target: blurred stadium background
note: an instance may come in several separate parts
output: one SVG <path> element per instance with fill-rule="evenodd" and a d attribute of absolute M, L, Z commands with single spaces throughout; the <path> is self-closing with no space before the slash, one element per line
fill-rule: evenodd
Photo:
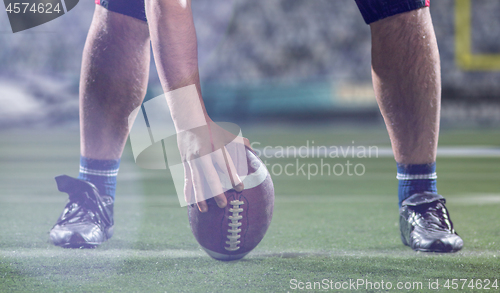
<path fill-rule="evenodd" d="M 370 33 L 353 1 L 303 0 L 218 0 L 212 1 L 192 0 L 198 34 L 201 75 L 207 107 L 214 118 L 239 122 L 253 118 L 285 121 L 297 117 L 304 119 L 335 119 L 350 117 L 370 120 L 379 119 L 370 78 Z M 66 15 L 48 23 L 23 32 L 11 34 L 6 13 L 0 15 L 0 67 L 0 126 L 26 124 L 58 124 L 77 121 L 77 95 L 81 53 L 92 16 L 94 4 L 90 1 L 80 1 L 77 7 Z M 484 126 L 500 125 L 500 24 L 500 2 L 495 0 L 441 0 L 432 2 L 431 8 L 442 60 L 443 98 L 443 125 L 460 123 Z M 154 66 L 152 66 L 147 100 L 162 93 Z"/>
<path fill-rule="evenodd" d="M 57 192 L 53 177 L 60 174 L 76 175 L 78 171 L 78 88 L 81 54 L 94 8 L 93 0 L 82 0 L 69 14 L 27 31 L 12 34 L 6 13 L 0 12 L 0 204 L 0 292 L 248 292 L 286 292 L 291 278 L 313 281 L 325 278 L 345 281 L 356 277 L 374 281 L 422 281 L 457 278 L 499 279 L 500 225 L 498 221 L 500 154 L 500 0 L 431 0 L 431 8 L 442 59 L 443 96 L 441 150 L 438 167 L 439 191 L 448 198 L 447 204 L 458 231 L 465 241 L 465 248 L 457 254 L 417 254 L 400 243 L 397 219 L 395 164 L 389 151 L 390 143 L 375 102 L 370 75 L 370 32 L 352 0 L 193 0 L 199 45 L 200 66 L 204 99 L 214 120 L 236 122 L 242 126 L 244 135 L 260 146 L 378 146 L 382 152 L 375 158 L 346 158 L 353 164 L 362 163 L 367 169 L 363 176 L 279 176 L 273 177 L 277 192 L 274 218 L 266 237 L 252 253 L 242 261 L 227 263 L 213 261 L 200 248 L 190 231 L 185 209 L 180 208 L 168 172 L 140 169 L 135 164 L 128 144 L 120 168 L 115 209 L 116 231 L 113 239 L 94 250 L 63 250 L 48 243 L 48 232 L 62 209 L 66 195 Z M 157 74 L 152 65 L 147 100 L 162 93 Z M 263 158 L 273 166 L 299 162 L 291 158 Z M 301 159 L 301 164 L 318 163 L 319 157 Z M 345 164 L 346 157 L 333 160 Z"/>

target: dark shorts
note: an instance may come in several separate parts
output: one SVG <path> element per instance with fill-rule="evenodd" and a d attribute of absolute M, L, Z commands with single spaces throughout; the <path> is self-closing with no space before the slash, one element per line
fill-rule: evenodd
<path fill-rule="evenodd" d="M 130 16 L 143 21 L 147 21 L 145 11 L 145 4 L 144 0 L 95 0 L 95 3 L 111 11 L 125 15 Z"/>
<path fill-rule="evenodd" d="M 369 24 L 387 17 L 417 9 L 424 7 L 429 6 L 431 0 L 355 0 L 356 3 L 366 23 Z M 145 5 L 144 0 L 95 0 L 95 3 L 102 6 L 110 11 L 133 17 L 143 21 L 147 21 L 145 11 Z M 335 2 L 339 0 L 331 0 Z"/>
<path fill-rule="evenodd" d="M 355 0 L 362 15 L 366 23 L 369 24 L 387 17 L 425 7 L 430 5 L 430 0 Z"/>

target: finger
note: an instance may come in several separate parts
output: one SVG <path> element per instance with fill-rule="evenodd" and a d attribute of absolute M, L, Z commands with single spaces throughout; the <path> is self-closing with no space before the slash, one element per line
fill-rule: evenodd
<path fill-rule="evenodd" d="M 206 212 L 208 209 L 208 207 L 202 196 L 203 196 L 203 186 L 201 182 L 202 182 L 198 169 L 195 165 L 196 165 L 196 160 L 192 160 L 187 162 L 188 166 L 191 173 L 192 183 L 192 187 L 194 194 L 195 200 L 200 212 Z"/>
<path fill-rule="evenodd" d="M 213 152 L 212 155 L 204 156 L 200 158 L 201 170 L 205 179 L 209 186 L 209 190 L 211 191 L 211 197 L 213 197 L 219 207 L 222 208 L 226 207 L 227 202 L 222 185 L 220 181 L 219 175 L 215 168 L 214 161 L 213 163 L 212 158 Z M 218 151 L 214 152 L 217 153 Z"/>
<path fill-rule="evenodd" d="M 185 177 L 184 186 L 184 194 L 185 200 L 187 204 L 191 204 L 195 202 L 193 196 L 194 191 L 193 190 L 193 182 L 191 174 L 191 170 L 187 162 L 183 162 L 184 168 L 184 179 Z"/>
<path fill-rule="evenodd" d="M 220 179 L 216 171 L 210 155 L 204 156 L 188 162 L 190 166 L 193 180 L 193 184 L 196 201 L 201 211 L 204 212 L 208 210 L 205 200 L 213 197 L 219 207 L 223 208 L 228 204 L 220 182 Z M 208 188 L 204 188 L 204 183 L 208 183 Z M 208 192 L 210 194 L 204 194 Z"/>
<path fill-rule="evenodd" d="M 225 172 L 225 174 L 229 175 L 232 185 L 232 186 L 236 191 L 241 192 L 244 188 L 243 182 L 237 173 L 237 170 L 232 159 L 227 150 L 226 147 L 223 147 L 220 152 L 216 152 L 215 156 L 217 164 L 223 169 L 223 165 L 227 169 L 223 171 Z"/>
<path fill-rule="evenodd" d="M 215 200 L 219 208 L 225 208 L 227 205 L 227 201 L 226 197 L 224 193 L 214 196 L 214 200 Z"/>
<path fill-rule="evenodd" d="M 252 148 L 250 143 L 248 139 L 247 138 L 243 138 L 244 145 L 251 149 L 253 151 L 254 151 L 253 148 Z"/>

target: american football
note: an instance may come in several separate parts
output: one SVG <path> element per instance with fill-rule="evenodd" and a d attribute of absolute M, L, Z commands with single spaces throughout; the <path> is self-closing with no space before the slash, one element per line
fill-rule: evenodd
<path fill-rule="evenodd" d="M 274 205 L 274 186 L 267 168 L 262 162 L 250 149 L 246 148 L 246 152 L 248 168 L 248 175 L 242 178 L 245 188 L 242 192 L 237 192 L 233 189 L 226 191 L 227 206 L 223 209 L 218 207 L 213 198 L 207 200 L 208 212 L 201 213 L 196 205 L 188 205 L 188 213 L 191 229 L 197 241 L 208 254 L 215 259 L 226 261 L 241 259 L 257 246 L 264 236 L 271 222 Z"/>

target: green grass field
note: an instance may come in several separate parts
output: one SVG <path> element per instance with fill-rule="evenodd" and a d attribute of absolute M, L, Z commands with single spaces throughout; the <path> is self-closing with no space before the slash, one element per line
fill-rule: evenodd
<path fill-rule="evenodd" d="M 290 176 L 274 176 L 276 201 L 273 221 L 264 239 L 254 251 L 241 261 L 223 262 L 213 260 L 200 249 L 189 228 L 186 209 L 179 206 L 168 171 L 142 170 L 135 166 L 129 146 L 125 150 L 120 171 L 115 208 L 115 236 L 96 250 L 72 250 L 55 247 L 48 242 L 48 232 L 61 212 L 67 196 L 58 192 L 53 178 L 59 174 L 78 175 L 78 129 L 55 129 L 50 130 L 5 130 L 0 132 L 0 292 L 303 292 L 308 290 L 293 289 L 298 282 L 332 282 L 332 286 L 364 281 L 374 283 L 372 289 L 363 286 L 337 290 L 333 288 L 315 290 L 320 292 L 357 291 L 365 292 L 396 291 L 438 291 L 428 283 L 440 290 L 458 291 L 444 287 L 447 279 L 468 279 L 462 290 L 483 292 L 500 291 L 492 286 L 495 278 L 500 289 L 500 157 L 438 157 L 438 189 L 448 200 L 448 207 L 458 233 L 463 237 L 465 245 L 462 251 L 452 254 L 417 253 L 401 244 L 398 227 L 397 184 L 394 159 L 386 156 L 367 158 L 347 158 L 353 164 L 362 164 L 366 170 L 362 176 L 313 175 L 310 180 L 301 174 Z M 313 141 L 316 146 L 347 145 L 387 147 L 390 140 L 382 127 L 291 127 L 243 126 L 243 134 L 261 146 L 301 146 Z M 440 146 L 500 146 L 500 130 L 476 130 L 442 130 Z M 296 158 L 266 159 L 270 166 L 295 163 Z M 299 158 L 302 164 L 319 164 L 319 158 Z M 391 282 L 392 291 L 376 287 L 382 283 Z M 345 164 L 347 159 L 341 158 L 327 162 Z M 485 279 L 490 281 L 489 290 L 478 289 L 479 285 L 487 286 Z M 397 284 L 411 286 L 401 290 L 396 289 Z M 474 289 L 468 286 L 473 279 Z M 459 290 L 464 281 L 458 281 Z"/>

